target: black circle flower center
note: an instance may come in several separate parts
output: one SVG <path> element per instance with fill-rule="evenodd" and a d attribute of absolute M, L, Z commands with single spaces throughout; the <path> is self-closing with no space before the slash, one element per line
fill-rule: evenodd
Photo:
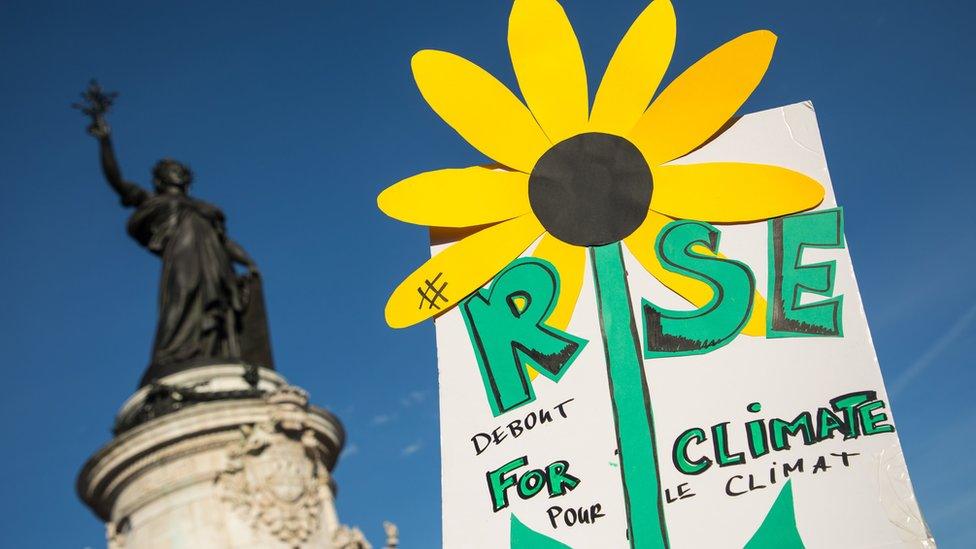
<path fill-rule="evenodd" d="M 567 243 L 582 246 L 596 246 L 618 241 L 628 236 L 641 225 L 647 214 L 653 187 L 651 171 L 641 152 L 630 141 L 617 136 L 601 133 L 584 133 L 567 139 L 550 148 L 537 162 L 529 177 L 529 198 L 533 212 L 549 233 Z"/>

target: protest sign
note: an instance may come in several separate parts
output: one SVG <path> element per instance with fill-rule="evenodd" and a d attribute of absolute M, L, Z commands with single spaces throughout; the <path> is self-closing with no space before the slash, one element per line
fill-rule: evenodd
<path fill-rule="evenodd" d="M 748 32 L 706 55 L 654 96 L 674 48 L 675 18 L 669 1 L 654 0 L 621 40 L 590 108 L 582 57 L 571 26 L 556 1 L 518 0 L 510 18 L 509 46 L 525 105 L 489 74 L 454 54 L 427 50 L 413 57 L 418 87 L 436 113 L 499 165 L 434 171 L 409 178 L 382 192 L 377 203 L 391 217 L 432 227 L 432 258 L 404 280 L 386 306 L 387 323 L 400 328 L 435 316 L 440 384 L 444 546 L 449 547 L 846 547 L 917 546 L 930 540 L 911 489 L 844 237 L 844 214 L 834 198 L 813 106 L 806 102 L 731 119 L 763 77 L 776 41 L 769 31 Z"/>

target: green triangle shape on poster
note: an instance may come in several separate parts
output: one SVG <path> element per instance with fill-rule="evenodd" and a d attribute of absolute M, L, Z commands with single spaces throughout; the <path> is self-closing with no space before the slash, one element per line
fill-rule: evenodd
<path fill-rule="evenodd" d="M 787 481 L 759 528 L 745 545 L 744 549 L 805 549 L 796 525 L 793 496 L 791 481 Z"/>
<path fill-rule="evenodd" d="M 530 529 L 526 526 L 512 513 L 510 524 L 510 549 L 571 549 L 569 546 Z"/>

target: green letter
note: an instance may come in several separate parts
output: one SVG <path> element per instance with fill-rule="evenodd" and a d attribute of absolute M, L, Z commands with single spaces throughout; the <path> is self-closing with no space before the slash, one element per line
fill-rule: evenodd
<path fill-rule="evenodd" d="M 806 265 L 801 264 L 803 252 L 807 247 L 831 249 L 844 247 L 842 208 L 836 208 L 773 219 L 769 221 L 769 294 L 770 304 L 767 314 L 767 338 L 811 336 L 842 336 L 842 296 L 832 297 L 835 277 L 836 261 L 831 261 Z M 831 298 L 801 305 L 802 294 L 807 292 Z"/>
<path fill-rule="evenodd" d="M 550 263 L 536 258 L 518 259 L 497 275 L 489 290 L 480 290 L 461 303 L 461 310 L 473 345 L 492 412 L 496 416 L 533 401 L 536 398 L 525 367 L 530 366 L 556 383 L 585 346 L 585 340 L 543 324 L 556 305 L 559 292 L 558 275 Z"/>
<path fill-rule="evenodd" d="M 810 412 L 803 412 L 796 417 L 793 421 L 788 423 L 784 420 L 777 418 L 773 418 L 769 423 L 769 427 L 771 438 L 772 448 L 778 451 L 790 448 L 788 436 L 794 436 L 799 433 L 802 434 L 803 441 L 806 446 L 816 442 L 811 416 Z"/>
<path fill-rule="evenodd" d="M 580 482 L 578 478 L 567 473 L 569 466 L 567 461 L 559 460 L 547 466 L 548 488 L 550 498 L 561 496 L 577 487 Z"/>
<path fill-rule="evenodd" d="M 522 456 L 507 463 L 493 471 L 489 471 L 486 475 L 494 512 L 497 512 L 509 505 L 507 494 L 507 489 L 514 487 L 517 483 L 516 476 L 504 476 L 509 473 L 528 464 L 527 456 Z"/>
<path fill-rule="evenodd" d="M 817 411 L 818 422 L 817 439 L 822 440 L 833 437 L 833 432 L 837 430 L 843 431 L 846 428 L 844 422 L 839 418 L 829 409 L 821 407 Z"/>
<path fill-rule="evenodd" d="M 540 470 L 534 469 L 529 471 L 520 477 L 518 483 L 518 494 L 521 499 L 528 499 L 532 497 L 542 490 L 546 484 L 546 475 Z"/>
<path fill-rule="evenodd" d="M 847 394 L 836 397 L 829 401 L 833 409 L 842 413 L 844 417 L 844 423 L 846 427 L 845 440 L 852 438 L 857 438 L 859 435 L 857 416 L 855 414 L 855 409 L 864 402 L 876 400 L 876 392 L 872 391 L 862 391 Z"/>
<path fill-rule="evenodd" d="M 673 447 L 672 458 L 675 467 L 681 472 L 688 475 L 694 475 L 702 473 L 709 468 L 712 462 L 709 458 L 704 456 L 697 460 L 691 460 L 687 454 L 687 446 L 693 439 L 697 445 L 703 442 L 707 439 L 704 431 L 700 428 L 695 427 L 687 430 L 676 439 Z"/>
<path fill-rule="evenodd" d="M 875 414 L 871 414 L 875 410 L 885 408 L 885 402 L 878 400 L 858 406 L 858 412 L 864 435 L 872 435 L 880 433 L 895 432 L 894 425 L 882 423 L 887 419 L 887 415 L 882 412 Z"/>
<path fill-rule="evenodd" d="M 675 311 L 663 309 L 643 299 L 645 347 L 645 358 L 699 354 L 719 348 L 733 339 L 745 325 L 752 309 L 755 283 L 751 270 L 741 262 L 698 253 L 692 250 L 693 246 L 702 245 L 714 253 L 718 252 L 720 232 L 710 224 L 692 221 L 674 221 L 666 226 L 657 237 L 655 252 L 665 269 L 700 280 L 710 286 L 714 294 L 708 304 L 695 311 Z"/>
<path fill-rule="evenodd" d="M 729 455 L 727 436 L 727 427 L 730 422 L 725 422 L 712 426 L 713 444 L 716 461 L 720 467 L 745 463 L 744 453 L 741 452 Z"/>

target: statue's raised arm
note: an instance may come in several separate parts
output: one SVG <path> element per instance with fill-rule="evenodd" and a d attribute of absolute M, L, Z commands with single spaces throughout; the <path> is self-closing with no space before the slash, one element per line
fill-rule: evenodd
<path fill-rule="evenodd" d="M 88 133 L 99 140 L 102 170 L 107 181 L 120 197 L 123 205 L 128 206 L 138 206 L 148 198 L 150 193 L 136 184 L 123 179 L 114 151 L 111 139 L 111 131 L 105 117 L 114 100 L 119 95 L 115 92 L 104 92 L 96 80 L 92 80 L 86 90 L 81 94 L 82 102 L 71 105 L 90 117 L 91 123 L 88 128 Z"/>

